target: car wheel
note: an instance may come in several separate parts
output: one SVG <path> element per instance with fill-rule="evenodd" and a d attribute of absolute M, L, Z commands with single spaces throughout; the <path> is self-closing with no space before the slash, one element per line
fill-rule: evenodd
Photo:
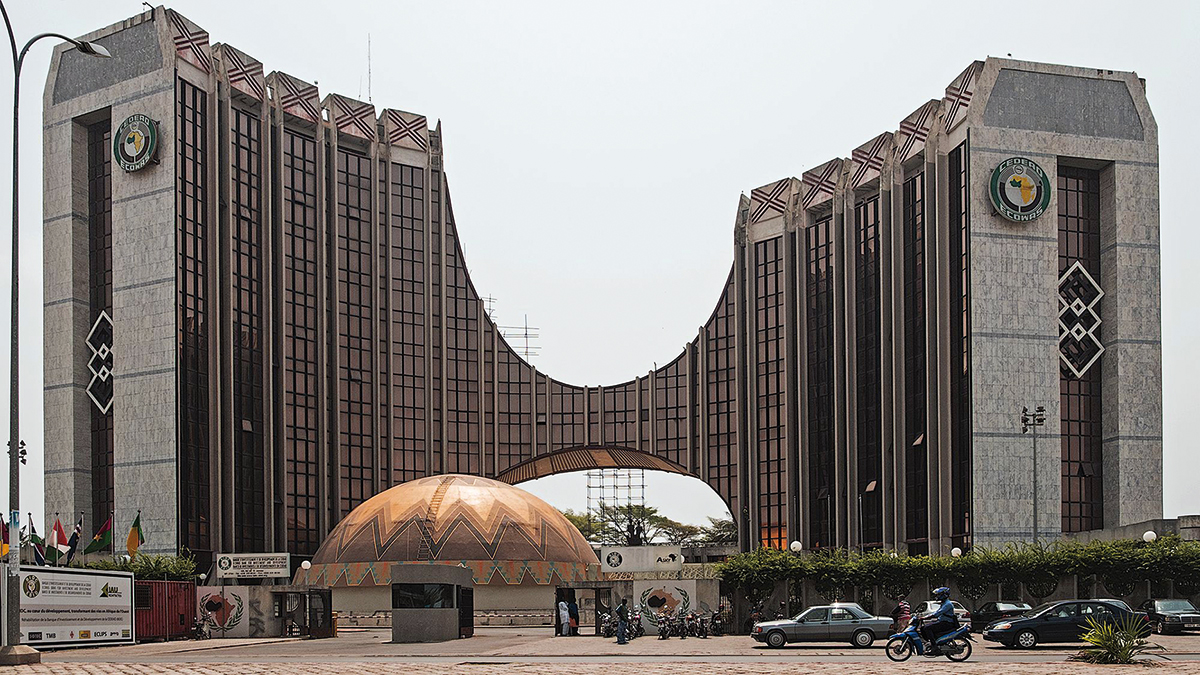
<path fill-rule="evenodd" d="M 1161 622 L 1157 621 L 1151 624 L 1152 629 L 1153 633 L 1158 634 L 1163 634 L 1163 627 Z"/>
<path fill-rule="evenodd" d="M 1016 635 L 1013 644 L 1017 647 L 1024 649 L 1030 649 L 1036 646 L 1038 642 L 1037 634 L 1030 630 L 1024 630 Z"/>
<path fill-rule="evenodd" d="M 852 644 L 856 647 L 863 648 L 871 647 L 875 639 L 873 632 L 869 630 L 860 630 L 853 634 Z"/>
<path fill-rule="evenodd" d="M 773 648 L 782 648 L 786 643 L 786 639 L 783 633 L 779 631 L 775 631 L 768 634 L 766 641 L 768 645 Z"/>

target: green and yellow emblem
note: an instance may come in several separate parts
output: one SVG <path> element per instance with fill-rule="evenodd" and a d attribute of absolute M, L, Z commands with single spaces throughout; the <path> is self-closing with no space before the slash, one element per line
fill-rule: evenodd
<path fill-rule="evenodd" d="M 129 117 L 118 127 L 113 138 L 113 150 L 116 161 L 123 170 L 131 172 L 140 170 L 156 159 L 158 129 L 156 122 L 146 115 L 138 114 Z"/>
<path fill-rule="evenodd" d="M 989 185 L 989 193 L 995 209 L 1006 219 L 1016 222 L 1028 222 L 1040 217 L 1048 207 L 1051 193 L 1051 187 L 1047 174 L 1038 164 L 1027 158 L 1014 157 L 1003 161 L 992 172 Z"/>

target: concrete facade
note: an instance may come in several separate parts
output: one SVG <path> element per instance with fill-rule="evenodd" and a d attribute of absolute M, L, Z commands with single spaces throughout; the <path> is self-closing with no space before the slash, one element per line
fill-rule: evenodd
<path fill-rule="evenodd" d="M 1099 171 L 1099 300 L 1101 462 L 1095 523 L 1113 527 L 1160 517 L 1162 468 L 1157 129 L 1137 74 L 988 58 L 971 64 L 936 98 L 843 157 L 751 191 L 737 202 L 730 278 L 715 310 L 677 359 L 627 383 L 581 387 L 561 383 L 522 361 L 488 318 L 463 259 L 442 164 L 442 132 L 421 115 L 361 103 L 274 71 L 229 45 L 209 45 L 208 33 L 173 11 L 159 8 L 84 37 L 109 46 L 115 56 L 107 70 L 61 46 L 55 54 L 45 92 L 46 513 L 85 511 L 88 532 L 104 520 L 93 490 L 110 471 L 118 530 L 140 509 L 150 551 L 290 550 L 299 563 L 356 504 L 392 485 L 435 473 L 468 473 L 517 482 L 555 473 L 612 465 L 672 470 L 696 476 L 722 496 L 739 525 L 740 546 L 873 546 L 932 553 L 1032 538 L 1035 475 L 1039 539 L 1062 531 L 1066 463 L 1062 441 L 1058 195 L 1052 186 L 1047 213 L 1029 222 L 1013 223 L 994 213 L 986 185 L 994 167 L 1011 156 L 1035 160 L 1055 185 L 1064 168 Z M 105 460 L 93 448 L 85 339 L 90 329 L 87 128 L 107 119 L 115 126 L 135 112 L 160 121 L 159 163 L 135 174 L 112 170 L 113 457 Z M 179 94 L 187 86 L 204 93 L 201 207 L 183 207 Z M 198 275 L 208 304 L 200 363 L 184 368 L 186 314 L 179 302 L 191 275 Z M 262 158 L 249 175 L 262 204 L 233 206 L 244 190 L 231 166 L 241 154 L 235 117 L 251 127 Z M 182 263 L 182 221 L 200 212 L 206 224 L 202 274 Z M 1024 406 L 1046 408 L 1036 456 L 1019 420 Z M 246 282 L 256 286 L 252 327 L 235 323 Z M 250 255 L 236 237 L 246 221 L 262 229 Z M 862 208 L 871 204 L 877 234 L 863 245 Z M 860 348 L 864 335 L 877 341 L 875 364 Z M 189 393 L 199 370 L 206 395 Z M 240 401 L 248 386 L 256 405 Z"/>

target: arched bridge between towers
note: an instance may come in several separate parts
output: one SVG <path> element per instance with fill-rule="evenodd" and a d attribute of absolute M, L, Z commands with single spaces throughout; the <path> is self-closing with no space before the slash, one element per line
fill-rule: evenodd
<path fill-rule="evenodd" d="M 523 482 L 562 473 L 600 469 L 630 469 L 655 470 L 700 478 L 679 464 L 665 458 L 635 449 L 617 446 L 582 446 L 558 450 L 519 463 L 498 474 L 495 479 L 514 485 Z"/>

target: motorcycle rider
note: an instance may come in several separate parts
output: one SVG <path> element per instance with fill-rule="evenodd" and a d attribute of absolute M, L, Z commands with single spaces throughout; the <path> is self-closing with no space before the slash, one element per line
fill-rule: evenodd
<path fill-rule="evenodd" d="M 954 610 L 954 606 L 950 601 L 950 589 L 946 587 L 939 587 L 933 591 L 934 598 L 941 603 L 938 609 L 921 617 L 920 635 L 927 641 L 928 647 L 927 654 L 935 656 L 940 654 L 940 650 L 936 643 L 937 638 L 958 629 L 958 620 Z"/>

